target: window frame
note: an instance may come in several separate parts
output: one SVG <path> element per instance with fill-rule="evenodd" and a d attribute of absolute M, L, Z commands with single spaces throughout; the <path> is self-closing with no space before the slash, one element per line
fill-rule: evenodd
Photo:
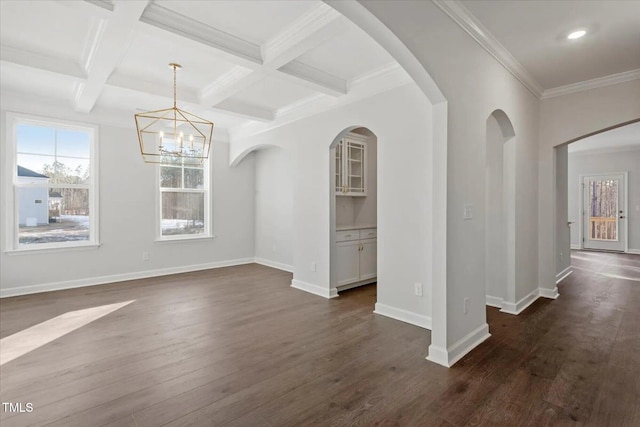
<path fill-rule="evenodd" d="M 198 169 L 187 164 L 175 165 L 158 163 L 156 169 L 156 243 L 209 239 L 213 239 L 212 209 L 211 202 L 212 198 L 211 194 L 212 190 L 212 172 L 210 157 L 202 163 L 201 167 L 203 171 L 203 189 L 178 188 L 162 187 L 161 173 L 162 167 L 173 167 L 181 169 L 182 185 L 184 187 L 185 168 Z M 204 229 L 203 233 L 195 234 L 188 234 L 166 235 L 162 235 L 162 194 L 166 192 L 199 193 L 204 194 Z"/>
<path fill-rule="evenodd" d="M 5 224 L 6 235 L 5 248 L 5 253 L 31 253 L 56 251 L 62 251 L 70 249 L 95 248 L 100 246 L 99 233 L 99 182 L 98 149 L 99 129 L 98 125 L 61 119 L 14 112 L 6 112 L 6 141 L 5 162 L 6 168 L 5 183 L 5 200 L 7 204 Z M 17 132 L 18 125 L 26 125 L 50 127 L 59 130 L 67 130 L 87 132 L 89 136 L 89 184 L 47 184 L 48 191 L 52 188 L 86 188 L 89 192 L 89 240 L 30 244 L 19 244 L 19 213 L 18 188 L 24 188 L 33 187 L 33 184 L 19 184 L 17 172 L 18 161 Z"/>

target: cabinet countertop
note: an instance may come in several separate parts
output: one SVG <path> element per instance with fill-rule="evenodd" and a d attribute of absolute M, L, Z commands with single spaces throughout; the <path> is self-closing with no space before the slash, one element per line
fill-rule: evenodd
<path fill-rule="evenodd" d="M 344 225 L 338 226 L 336 227 L 336 231 L 358 230 L 365 229 L 373 229 L 377 228 L 377 226 L 368 224 L 369 225 Z"/>

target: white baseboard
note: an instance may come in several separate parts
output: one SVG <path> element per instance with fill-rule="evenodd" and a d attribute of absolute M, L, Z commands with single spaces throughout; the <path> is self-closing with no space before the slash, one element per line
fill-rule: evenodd
<path fill-rule="evenodd" d="M 488 295 L 485 296 L 486 301 L 486 305 L 489 306 L 497 308 L 502 308 L 502 304 L 503 300 L 502 298 Z"/>
<path fill-rule="evenodd" d="M 577 244 L 577 245 L 575 244 L 571 244 L 570 247 L 571 249 L 578 250 L 582 249 L 581 245 Z"/>
<path fill-rule="evenodd" d="M 533 303 L 537 300 L 540 295 L 538 289 L 535 289 L 527 295 L 515 303 L 508 302 L 503 300 L 502 305 L 501 312 L 504 312 L 510 314 L 518 315 Z"/>
<path fill-rule="evenodd" d="M 240 265 L 249 264 L 254 262 L 254 258 L 244 258 L 239 259 L 175 267 L 111 275 L 95 277 L 83 279 L 64 281 L 10 288 L 0 289 L 0 298 L 32 294 L 37 293 L 75 288 L 99 285 L 162 276 L 203 270 Z"/>
<path fill-rule="evenodd" d="M 419 314 L 402 309 L 379 303 L 376 303 L 374 313 L 380 315 L 407 323 L 427 329 L 431 330 L 432 325 L 432 321 L 431 317 L 425 315 Z"/>
<path fill-rule="evenodd" d="M 481 326 L 464 337 L 446 349 L 432 345 L 429 346 L 429 354 L 427 357 L 428 360 L 446 367 L 450 367 L 480 344 L 490 337 L 488 325 L 486 323 Z"/>
<path fill-rule="evenodd" d="M 277 269 L 291 273 L 293 273 L 293 266 L 291 265 L 286 264 L 262 258 L 256 257 L 254 262 L 262 265 Z"/>
<path fill-rule="evenodd" d="M 627 253 L 632 254 L 640 254 L 640 249 L 633 249 L 629 248 L 627 251 Z"/>
<path fill-rule="evenodd" d="M 556 286 L 554 289 L 540 288 L 538 289 L 540 297 L 542 297 L 552 299 L 557 299 L 559 296 L 558 289 Z"/>
<path fill-rule="evenodd" d="M 571 274 L 572 274 L 573 270 L 572 272 L 571 266 L 569 266 L 556 275 L 556 285 L 559 283 Z"/>
<path fill-rule="evenodd" d="M 291 283 L 291 287 L 300 290 L 316 295 L 323 297 L 328 299 L 337 297 L 338 293 L 336 288 L 327 288 L 305 282 L 299 280 L 293 279 Z"/>

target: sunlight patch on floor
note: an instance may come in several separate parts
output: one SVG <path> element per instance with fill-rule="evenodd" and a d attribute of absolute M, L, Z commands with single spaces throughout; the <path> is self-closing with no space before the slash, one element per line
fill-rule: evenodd
<path fill-rule="evenodd" d="M 135 300 L 78 310 L 68 312 L 4 338 L 0 339 L 0 366 L 61 337 L 117 310 L 135 301 Z"/>
<path fill-rule="evenodd" d="M 597 271 L 590 269 L 573 265 L 572 264 L 572 268 L 577 269 L 588 272 L 594 274 L 610 278 L 616 279 L 620 279 L 634 281 L 639 281 L 640 283 L 640 277 L 632 277 L 620 275 L 616 274 Z"/>
<path fill-rule="evenodd" d="M 624 276 L 616 274 L 608 273 L 596 273 L 607 277 L 617 279 L 621 279 L 625 280 L 636 281 L 640 282 L 640 278 L 636 277 L 635 278 L 633 277 Z"/>

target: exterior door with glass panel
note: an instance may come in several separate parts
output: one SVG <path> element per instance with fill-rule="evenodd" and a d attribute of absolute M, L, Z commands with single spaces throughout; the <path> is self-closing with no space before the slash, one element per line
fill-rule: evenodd
<path fill-rule="evenodd" d="M 583 248 L 616 251 L 624 251 L 626 235 L 626 214 L 624 210 L 625 202 L 624 198 L 625 192 L 625 178 L 623 174 L 613 174 L 609 175 L 592 175 L 583 177 Z"/>

